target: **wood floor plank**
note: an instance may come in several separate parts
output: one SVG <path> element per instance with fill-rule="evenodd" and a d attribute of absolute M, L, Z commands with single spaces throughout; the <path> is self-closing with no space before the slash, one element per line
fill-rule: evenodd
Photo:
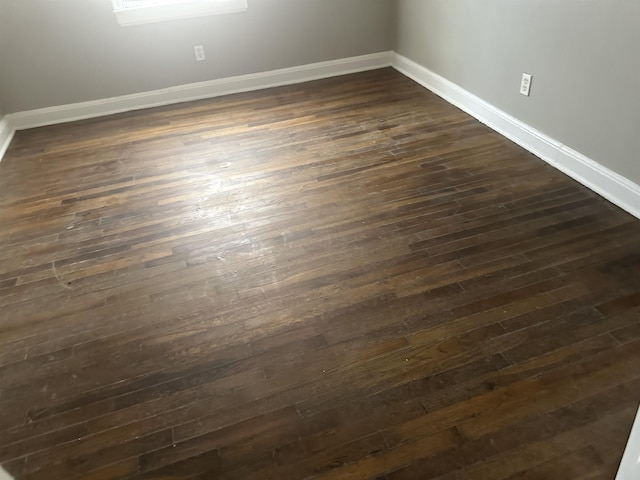
<path fill-rule="evenodd" d="M 376 479 L 539 479 L 609 480 L 616 471 L 640 396 L 640 222 L 392 69 L 381 70 L 17 132 L 0 167 L 0 459 L 1 465 L 19 479 Z"/>

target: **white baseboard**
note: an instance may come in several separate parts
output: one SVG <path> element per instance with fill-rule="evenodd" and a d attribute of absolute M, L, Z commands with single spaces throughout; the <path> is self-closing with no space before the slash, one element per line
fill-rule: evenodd
<path fill-rule="evenodd" d="M 7 116 L 11 126 L 17 130 L 67 122 L 135 110 L 219 96 L 280 86 L 392 66 L 393 52 L 381 52 L 377 53 L 299 66 L 184 85 L 140 93 L 98 100 L 45 108 L 11 114 Z"/>
<path fill-rule="evenodd" d="M 632 428 L 628 442 L 618 471 L 616 476 L 616 480 L 636 480 L 640 478 L 640 410 L 639 410 L 634 424 Z"/>
<path fill-rule="evenodd" d="M 0 159 L 1 161 L 7 150 L 12 139 L 15 131 L 5 115 L 0 121 Z"/>
<path fill-rule="evenodd" d="M 499 109 L 448 80 L 431 71 L 425 67 L 399 54 L 394 54 L 393 67 L 400 72 L 511 140 L 631 214 L 640 219 L 640 186 L 593 160 L 568 147 Z"/>
<path fill-rule="evenodd" d="M 6 472 L 1 466 L 0 468 L 0 480 L 13 480 L 13 477 Z"/>

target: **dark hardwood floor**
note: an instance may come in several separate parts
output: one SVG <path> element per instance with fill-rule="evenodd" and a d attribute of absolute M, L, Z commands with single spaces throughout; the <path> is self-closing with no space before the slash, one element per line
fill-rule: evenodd
<path fill-rule="evenodd" d="M 613 480 L 640 400 L 640 222 L 389 68 L 351 76 L 19 132 L 0 167 L 0 463 L 19 479 L 385 479 L 566 479 Z"/>

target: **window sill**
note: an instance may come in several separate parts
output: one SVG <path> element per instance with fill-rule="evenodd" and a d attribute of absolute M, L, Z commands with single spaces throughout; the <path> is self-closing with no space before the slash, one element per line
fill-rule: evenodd
<path fill-rule="evenodd" d="M 195 0 L 191 2 L 163 5 L 158 5 L 135 8 L 123 8 L 119 6 L 119 3 L 115 3 L 114 13 L 120 26 L 130 26 L 199 17 L 242 12 L 247 10 L 247 0 Z"/>

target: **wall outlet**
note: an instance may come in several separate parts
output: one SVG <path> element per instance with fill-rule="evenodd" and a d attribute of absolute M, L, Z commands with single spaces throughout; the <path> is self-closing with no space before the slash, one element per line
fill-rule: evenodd
<path fill-rule="evenodd" d="M 198 45 L 193 47 L 195 56 L 195 60 L 199 62 L 202 61 L 206 60 L 205 52 L 204 50 L 204 46 L 202 45 Z"/>
<path fill-rule="evenodd" d="M 523 72 L 522 76 L 520 89 L 520 93 L 525 96 L 530 96 L 531 85 L 532 81 L 532 75 Z"/>

